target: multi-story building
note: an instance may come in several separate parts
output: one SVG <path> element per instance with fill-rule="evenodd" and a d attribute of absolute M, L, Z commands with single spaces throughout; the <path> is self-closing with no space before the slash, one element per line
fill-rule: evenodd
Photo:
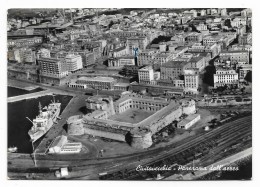
<path fill-rule="evenodd" d="M 195 68 L 188 68 L 184 70 L 184 81 L 185 87 L 184 92 L 189 93 L 196 93 L 198 92 L 199 84 L 199 69 Z"/>
<path fill-rule="evenodd" d="M 153 80 L 154 80 L 154 71 L 152 67 L 153 66 L 146 66 L 142 68 L 141 67 L 138 71 L 138 74 L 139 82 L 145 81 L 149 81 L 149 82 Z"/>
<path fill-rule="evenodd" d="M 195 28 L 199 31 L 203 31 L 208 30 L 207 27 L 208 26 L 203 23 L 201 23 Z"/>
<path fill-rule="evenodd" d="M 197 55 L 197 56 L 192 57 L 189 61 L 191 64 L 191 68 L 195 68 L 198 69 L 199 72 L 203 70 L 204 69 L 206 65 L 205 60 L 206 59 L 202 56 Z"/>
<path fill-rule="evenodd" d="M 246 32 L 246 26 L 245 25 L 241 25 L 236 28 L 235 29 L 237 34 L 240 35 L 244 35 Z"/>
<path fill-rule="evenodd" d="M 241 17 L 238 17 L 234 18 L 231 22 L 231 26 L 234 27 L 239 27 L 240 25 L 244 25 L 245 26 L 247 22 L 245 18 Z"/>
<path fill-rule="evenodd" d="M 17 60 L 15 56 L 15 50 L 8 50 L 7 55 L 7 60 L 10 61 L 17 61 Z"/>
<path fill-rule="evenodd" d="M 179 46 L 183 46 L 184 45 L 186 36 L 181 34 L 177 34 L 179 35 L 176 35 L 171 38 L 171 42 L 174 43 L 178 44 Z"/>
<path fill-rule="evenodd" d="M 252 51 L 252 45 L 240 45 L 237 44 L 233 45 L 227 50 L 232 51 L 240 51 L 238 50 L 243 51 Z"/>
<path fill-rule="evenodd" d="M 204 46 L 200 43 L 196 43 L 194 44 L 190 47 L 189 47 L 188 51 L 191 52 L 204 52 L 205 50 L 205 46 Z"/>
<path fill-rule="evenodd" d="M 227 14 L 227 9 L 226 8 L 222 8 L 220 11 L 220 15 L 222 16 L 226 16 Z"/>
<path fill-rule="evenodd" d="M 191 59 L 193 56 L 193 54 L 189 53 L 185 53 L 181 56 L 179 56 L 171 60 L 172 61 L 187 61 L 191 60 Z"/>
<path fill-rule="evenodd" d="M 239 72 L 239 80 L 240 82 L 244 82 L 245 80 L 245 78 L 248 72 L 252 72 L 252 64 L 242 64 L 244 65 L 240 65 L 238 68 Z"/>
<path fill-rule="evenodd" d="M 221 49 L 220 45 L 215 43 L 211 45 L 208 45 L 204 46 L 200 43 L 197 43 L 193 44 L 190 48 L 189 46 L 188 52 L 193 53 L 193 52 L 198 53 L 210 53 L 211 57 L 212 58 L 213 58 L 219 54 L 221 50 Z"/>
<path fill-rule="evenodd" d="M 133 77 L 138 77 L 138 73 L 139 67 L 134 65 L 125 65 L 122 70 L 121 73 L 123 75 L 128 77 L 132 76 Z"/>
<path fill-rule="evenodd" d="M 115 58 L 118 57 L 124 56 L 128 54 L 127 48 L 124 46 L 117 48 L 109 51 L 109 55 L 107 56 Z"/>
<path fill-rule="evenodd" d="M 100 43 L 96 42 L 88 42 L 83 45 L 84 49 L 89 51 L 92 52 L 93 52 L 94 58 L 94 60 L 96 60 L 101 57 L 102 53 L 102 49 Z"/>
<path fill-rule="evenodd" d="M 37 55 L 36 53 L 37 58 L 50 58 L 50 50 L 49 49 L 41 48 L 37 53 Z"/>
<path fill-rule="evenodd" d="M 174 55 L 172 53 L 164 52 L 159 52 L 161 53 L 157 53 L 154 58 L 154 59 L 156 62 L 157 63 L 161 65 L 168 62 L 169 61 L 173 59 Z"/>
<path fill-rule="evenodd" d="M 39 57 L 38 62 L 40 66 L 41 74 L 44 75 L 48 76 L 61 78 L 66 76 L 67 74 L 68 76 L 68 72 L 66 64 L 64 60 L 52 58 L 40 58 Z"/>
<path fill-rule="evenodd" d="M 245 33 L 247 34 L 240 35 L 238 38 L 238 43 L 242 45 L 252 44 L 252 34 L 250 33 Z"/>
<path fill-rule="evenodd" d="M 67 70 L 70 72 L 74 72 L 83 68 L 82 59 L 83 58 L 79 55 L 76 55 L 70 54 L 65 57 L 65 61 L 67 66 Z"/>
<path fill-rule="evenodd" d="M 95 63 L 94 54 L 93 52 L 82 50 L 74 50 L 72 53 L 71 51 L 63 53 L 62 55 L 60 54 L 58 58 L 65 58 L 66 56 L 66 55 L 70 54 L 79 55 L 81 56 L 82 60 L 83 67 L 86 67 Z M 64 56 L 65 54 L 65 57 Z"/>
<path fill-rule="evenodd" d="M 242 62 L 249 62 L 249 52 L 247 51 L 221 51 L 220 55 L 218 56 L 220 56 L 220 60 L 223 61 L 231 61 L 231 63 Z"/>
<path fill-rule="evenodd" d="M 233 85 L 237 85 L 239 84 L 238 73 L 236 73 L 236 71 L 232 69 L 227 69 L 220 68 L 216 69 L 216 74 L 214 74 L 214 86 L 215 88 L 221 86 L 223 86 L 228 85 L 226 86 Z"/>
<path fill-rule="evenodd" d="M 161 80 L 162 79 L 170 80 L 179 79 L 180 74 L 181 75 L 183 75 L 184 71 L 184 69 L 191 67 L 191 63 L 186 61 L 171 61 L 164 64 L 160 67 L 161 76 Z"/>
<path fill-rule="evenodd" d="M 139 52 L 141 52 L 145 50 L 148 44 L 148 42 L 147 37 L 131 37 L 133 38 L 128 38 L 127 41 L 127 47 L 130 54 L 134 54 L 134 53 L 133 49 L 136 48 L 138 48 Z"/>
<path fill-rule="evenodd" d="M 211 58 L 213 58 L 220 54 L 221 48 L 221 46 L 219 44 L 215 43 L 216 44 L 208 45 L 205 47 L 205 52 L 210 53 L 211 54 Z"/>
<path fill-rule="evenodd" d="M 87 88 L 90 88 L 100 90 L 113 90 L 114 88 L 114 86 L 117 82 L 117 80 L 111 77 L 80 77 L 76 82 L 77 84 L 82 85 L 86 85 Z"/>
<path fill-rule="evenodd" d="M 43 42 L 42 37 L 32 37 L 34 38 L 29 38 L 13 39 L 8 39 L 7 43 L 8 45 L 8 47 L 14 46 L 16 47 L 20 47 L 31 46 L 37 44 L 41 44 Z"/>
<path fill-rule="evenodd" d="M 35 64 L 36 62 L 36 56 L 35 51 L 31 50 L 33 49 L 27 48 L 21 48 L 23 49 L 22 52 L 22 58 L 23 62 L 26 62 Z"/>
<path fill-rule="evenodd" d="M 138 59 L 137 63 L 138 61 L 138 66 L 147 65 L 149 65 L 151 61 L 153 61 L 155 57 L 156 53 L 156 51 L 152 50 L 145 50 L 141 52 L 138 54 Z"/>
<path fill-rule="evenodd" d="M 200 16 L 205 16 L 206 14 L 206 10 L 201 10 L 200 12 Z"/>
<path fill-rule="evenodd" d="M 11 61 L 17 61 L 19 63 L 31 63 L 35 64 L 36 62 L 36 58 L 35 51 L 31 50 L 33 49 L 27 48 L 15 48 L 17 49 L 9 50 L 8 53 L 8 60 Z"/>
<path fill-rule="evenodd" d="M 89 65 L 91 65 L 95 63 L 94 53 L 92 52 L 89 52 L 85 53 L 85 61 L 83 57 L 83 66 L 86 67 Z"/>
<path fill-rule="evenodd" d="M 202 34 L 200 33 L 193 32 L 189 34 L 188 34 L 186 38 L 186 41 L 190 42 L 194 42 L 198 43 L 202 41 Z"/>
<path fill-rule="evenodd" d="M 207 36 L 203 38 L 203 44 L 204 46 L 211 45 L 216 44 L 214 43 L 220 42 L 223 38 L 223 36 L 217 35 L 209 35 L 211 36 Z"/>
<path fill-rule="evenodd" d="M 135 65 L 135 60 L 134 56 L 120 56 L 122 57 L 113 58 L 109 58 L 108 61 L 108 66 L 111 67 L 122 67 L 126 65 Z"/>
<path fill-rule="evenodd" d="M 248 8 L 241 11 L 241 17 L 248 17 L 252 16 L 252 10 Z"/>

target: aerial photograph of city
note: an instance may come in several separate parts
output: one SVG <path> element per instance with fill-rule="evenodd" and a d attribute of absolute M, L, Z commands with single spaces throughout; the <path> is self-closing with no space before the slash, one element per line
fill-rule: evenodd
<path fill-rule="evenodd" d="M 13 8 L 7 10 L 7 111 L 7 146 L 5 150 L 7 157 L 7 180 L 136 180 L 140 181 L 153 180 L 171 181 L 240 180 L 252 180 L 252 9 L 248 8 Z"/>

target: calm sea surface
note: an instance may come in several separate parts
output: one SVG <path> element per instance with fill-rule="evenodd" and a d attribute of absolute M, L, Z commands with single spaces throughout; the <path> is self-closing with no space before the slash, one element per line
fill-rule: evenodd
<path fill-rule="evenodd" d="M 27 117 L 31 119 L 31 120 L 35 118 L 38 114 L 39 108 L 38 110 L 39 102 L 40 102 L 42 106 L 42 107 L 46 106 L 51 103 L 51 100 L 53 100 L 53 97 L 48 95 L 49 96 L 45 96 L 33 99 L 25 100 L 20 101 L 12 103 L 8 103 L 8 147 L 14 146 L 18 148 L 18 152 L 21 153 L 31 153 L 32 151 L 32 146 L 28 132 L 32 125 L 30 121 L 25 118 Z M 61 102 L 61 113 L 72 97 L 70 96 L 60 95 L 56 95 L 54 100 Z M 27 91 L 22 90 L 13 88 L 11 89 L 8 88 L 8 92 L 10 92 L 10 95 L 16 95 L 26 94 Z M 21 90 L 21 94 L 16 93 L 20 93 Z"/>

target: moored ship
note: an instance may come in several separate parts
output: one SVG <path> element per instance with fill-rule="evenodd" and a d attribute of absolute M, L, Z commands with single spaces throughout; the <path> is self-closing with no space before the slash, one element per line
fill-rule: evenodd
<path fill-rule="evenodd" d="M 29 131 L 28 133 L 30 137 L 32 142 L 34 142 L 47 133 L 56 121 L 60 113 L 60 111 L 61 103 L 56 103 L 54 100 L 54 102 L 43 108 L 42 109 L 40 102 L 39 105 L 39 114 L 33 121 L 29 120 L 31 121 L 33 125 Z M 28 117 L 27 119 L 29 119 Z"/>

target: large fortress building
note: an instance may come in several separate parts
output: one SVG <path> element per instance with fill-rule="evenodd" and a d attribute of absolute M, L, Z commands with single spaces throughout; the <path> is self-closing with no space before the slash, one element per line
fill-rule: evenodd
<path fill-rule="evenodd" d="M 149 148 L 152 144 L 152 135 L 159 131 L 166 126 L 170 124 L 174 121 L 180 121 L 180 117 L 184 114 L 188 115 L 196 113 L 195 101 L 190 99 L 190 100 L 183 99 L 178 101 L 174 100 L 169 100 L 162 98 L 146 97 L 131 93 L 123 94 L 119 99 L 114 101 L 111 96 L 92 96 L 86 99 L 86 109 L 93 111 L 83 116 L 72 116 L 67 120 L 68 128 L 68 134 L 73 135 L 80 135 L 87 134 L 120 141 L 125 141 L 135 148 Z M 117 121 L 115 118 L 122 115 L 126 112 L 133 110 L 141 114 L 143 112 L 151 114 L 144 119 L 132 123 L 125 121 Z"/>

